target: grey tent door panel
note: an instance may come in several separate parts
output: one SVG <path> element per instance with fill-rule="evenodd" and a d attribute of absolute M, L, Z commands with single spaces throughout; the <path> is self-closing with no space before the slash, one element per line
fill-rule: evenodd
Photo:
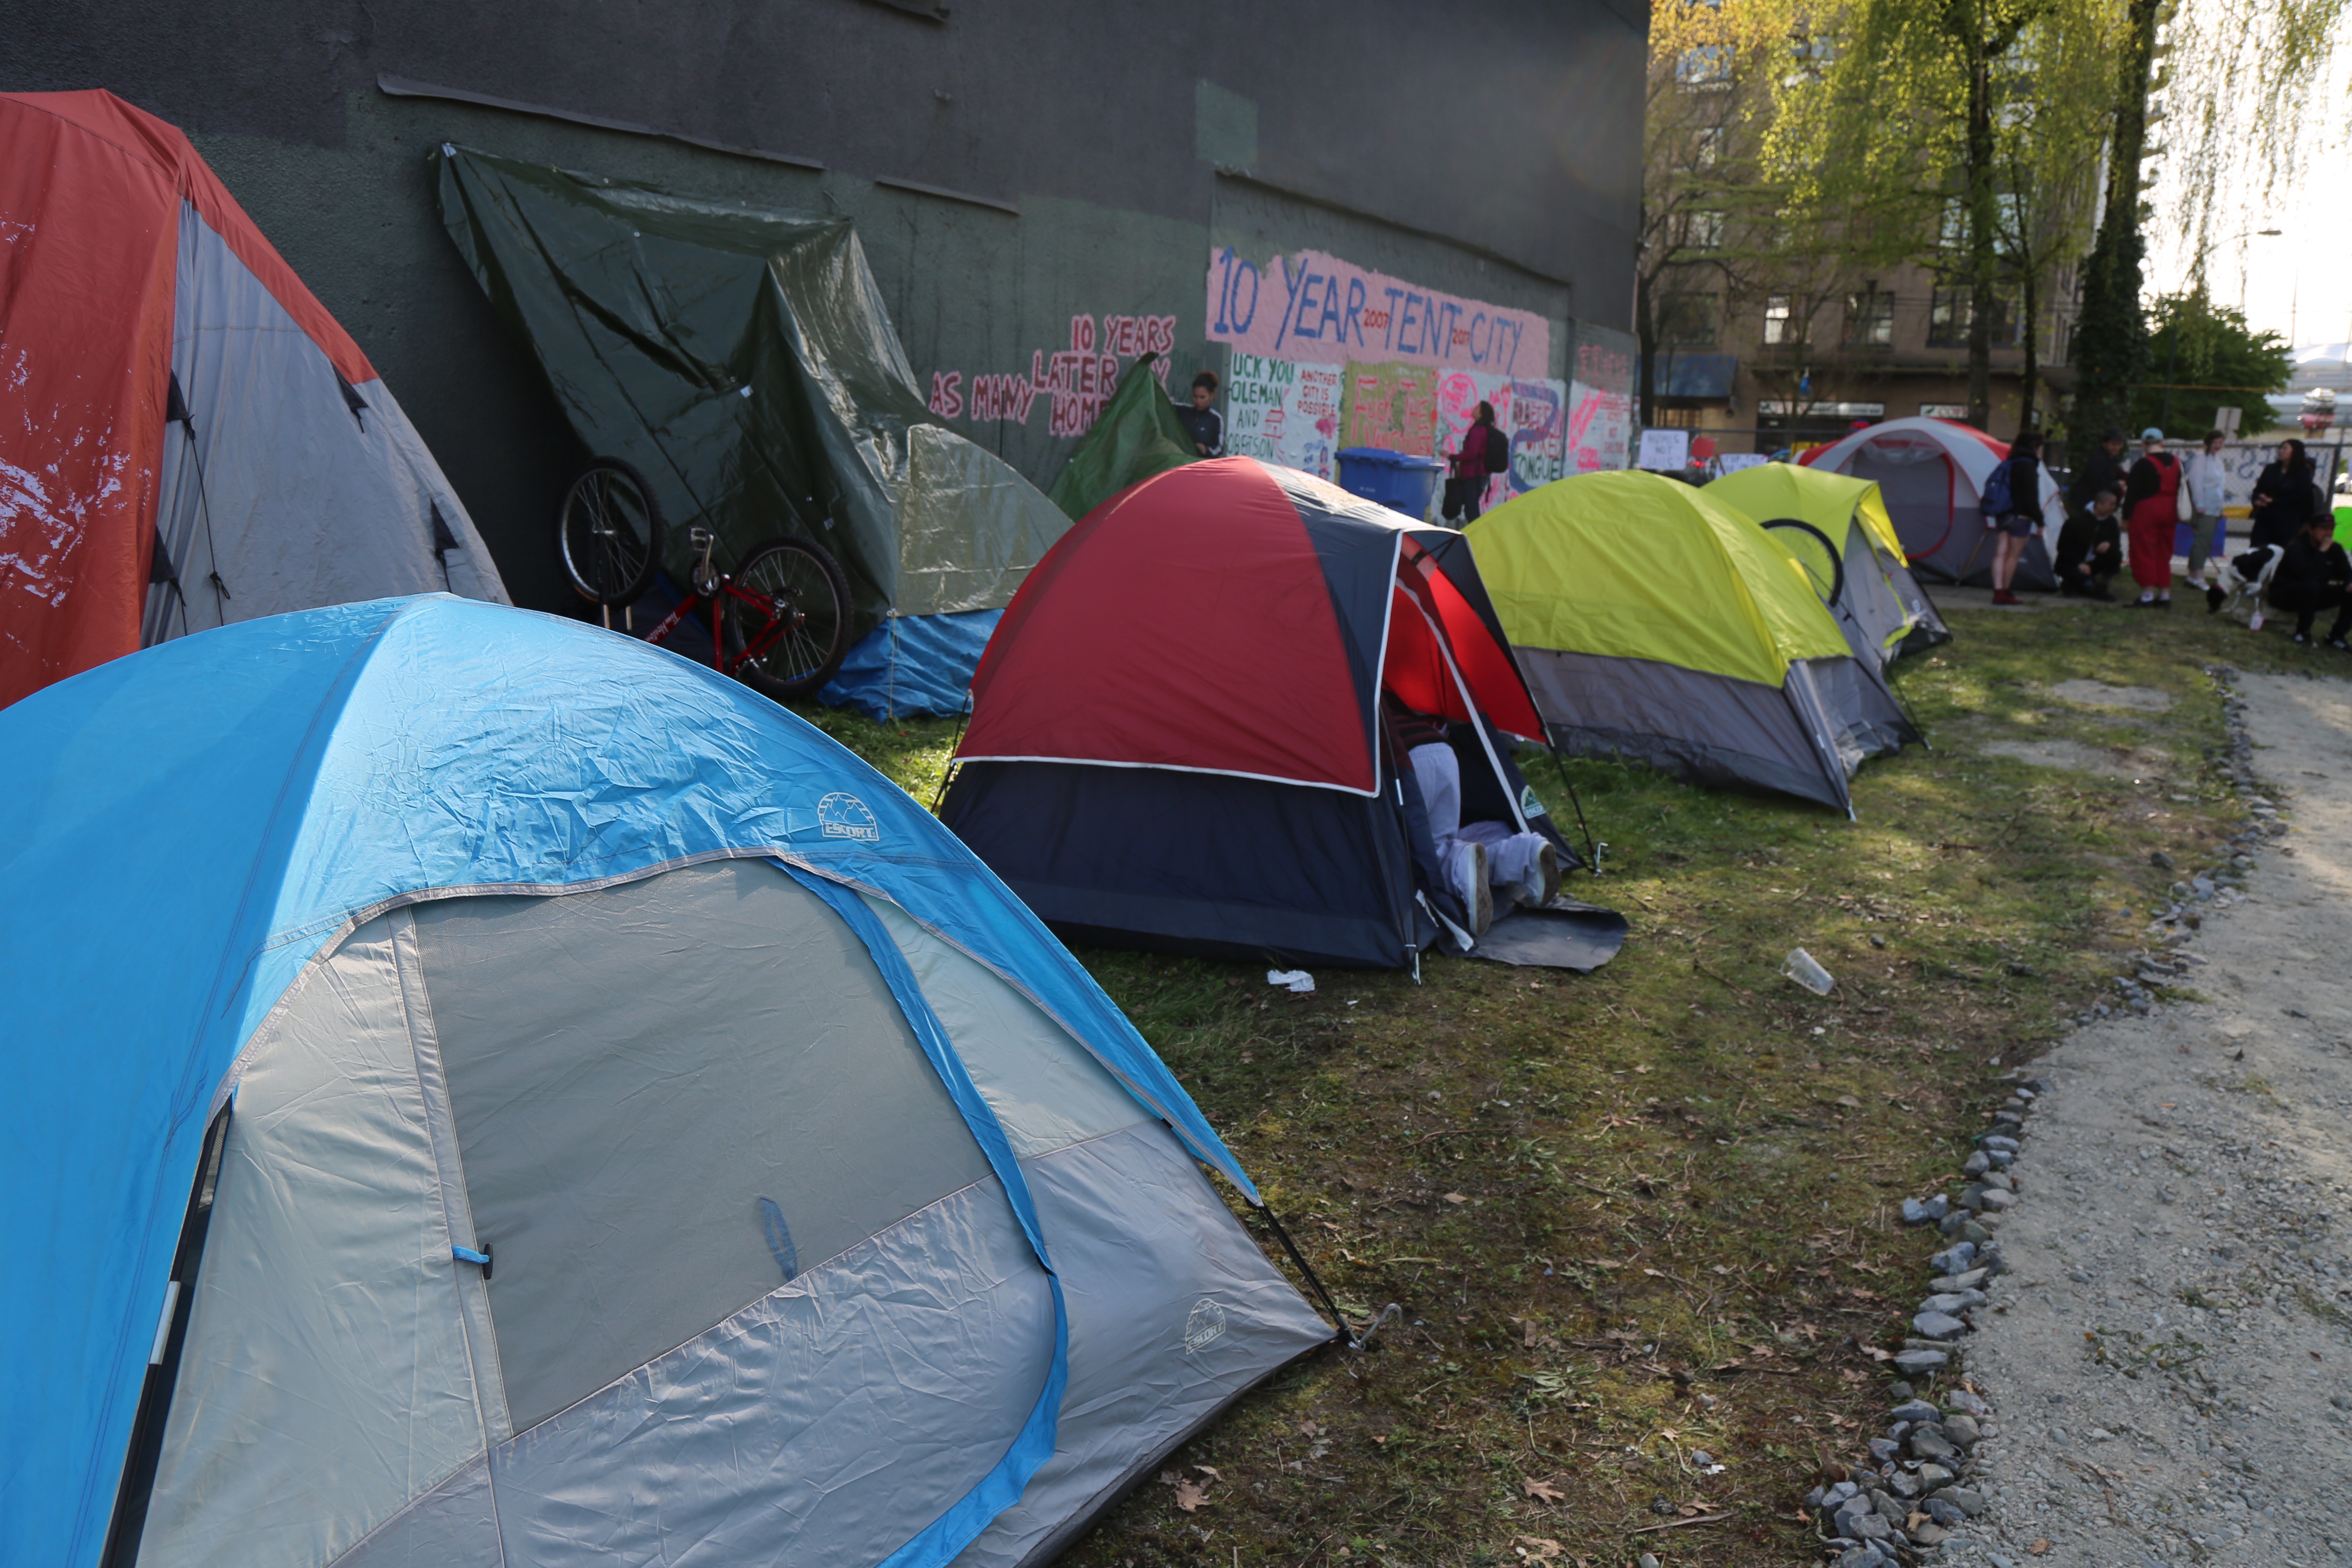
<path fill-rule="evenodd" d="M 460 1241 L 493 1250 L 489 1299 L 514 1430 L 544 1419 L 723 1321 L 797 1275 L 987 1173 L 985 1161 L 860 942 L 815 898 L 766 861 L 732 860 L 676 870 L 621 887 L 557 898 L 474 898 L 420 906 L 416 929 L 477 1235 Z"/>
<path fill-rule="evenodd" d="M 958 1568 L 1003 1568 L 1050 1559 L 1135 1479 L 1233 1399 L 1288 1361 L 1330 1340 L 1332 1332 L 1256 1247 L 1167 1128 L 1154 1121 L 1023 1163 L 1065 1289 L 1070 1328 L 1069 1374 L 1055 1454 L 1033 1479 L 1019 1502 L 998 1517 L 957 1559 Z"/>

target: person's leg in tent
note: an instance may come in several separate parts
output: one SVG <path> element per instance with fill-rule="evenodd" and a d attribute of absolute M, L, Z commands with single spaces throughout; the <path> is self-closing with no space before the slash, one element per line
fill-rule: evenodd
<path fill-rule="evenodd" d="M 1493 922 L 1493 904 L 1486 846 L 1462 838 L 1460 816 L 1462 795 L 1459 762 L 1451 747 L 1441 741 L 1413 746 L 1408 754 L 1423 800 L 1436 852 L 1452 888 L 1469 914 L 1471 936 L 1482 936 Z"/>
<path fill-rule="evenodd" d="M 1490 886 L 1508 894 L 1514 905 L 1533 908 L 1547 906 L 1559 893 L 1561 878 L 1558 851 L 1550 840 L 1538 833 L 1518 831 L 1510 824 L 1494 821 L 1475 821 L 1462 825 L 1458 832 L 1463 839 L 1484 846 L 1487 854 Z"/>

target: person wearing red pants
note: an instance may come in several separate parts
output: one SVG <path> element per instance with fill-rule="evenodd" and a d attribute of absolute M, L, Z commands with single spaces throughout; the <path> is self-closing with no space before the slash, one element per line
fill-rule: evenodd
<path fill-rule="evenodd" d="M 2163 431 L 2151 426 L 2142 432 L 2142 454 L 2133 464 L 2126 478 L 2126 504 L 2130 571 L 2142 592 L 2133 607 L 2169 610 L 2174 540 L 2179 518 L 2179 500 L 2183 473 L 2178 458 L 2163 450 Z"/>

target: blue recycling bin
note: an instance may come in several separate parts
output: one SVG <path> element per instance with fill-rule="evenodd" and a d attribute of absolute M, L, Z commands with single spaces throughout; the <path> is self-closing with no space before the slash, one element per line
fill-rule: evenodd
<path fill-rule="evenodd" d="M 1339 450 L 1339 485 L 1346 490 L 1417 520 L 1426 518 L 1436 483 L 1445 466 L 1440 461 L 1376 447 L 1358 447 Z"/>

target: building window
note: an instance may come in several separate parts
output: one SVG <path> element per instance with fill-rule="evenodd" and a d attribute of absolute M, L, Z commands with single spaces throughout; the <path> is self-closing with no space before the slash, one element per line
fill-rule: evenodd
<path fill-rule="evenodd" d="M 1697 249 L 1712 251 L 1720 248 L 1723 242 L 1724 215 L 1719 211 L 1701 211 L 1691 213 L 1685 220 L 1685 237 L 1688 244 Z"/>
<path fill-rule="evenodd" d="M 1849 296 L 1843 341 L 1847 345 L 1866 346 L 1891 346 L 1893 336 L 1894 298 L 1892 293 L 1873 289 Z"/>
<path fill-rule="evenodd" d="M 1695 89 L 1718 89 L 1729 85 L 1732 54 L 1729 45 L 1711 44 L 1699 46 L 1685 50 L 1676 62 L 1676 79 L 1684 88 Z"/>
<path fill-rule="evenodd" d="M 1970 286 L 1937 287 L 1931 297 L 1927 344 L 1932 348 L 1966 348 L 1974 318 L 1973 294 Z M 1990 297 L 1988 330 L 1990 345 L 1997 348 L 2014 346 L 2019 341 L 2019 322 L 2011 298 L 1998 289 Z"/>
<path fill-rule="evenodd" d="M 1792 343 L 1797 341 L 1792 316 L 1792 304 L 1790 296 L 1771 296 L 1767 299 L 1764 314 L 1763 342 L 1769 345 Z"/>
<path fill-rule="evenodd" d="M 1921 404 L 1918 414 L 1923 417 L 1965 422 L 1969 415 L 1969 406 L 1964 404 Z"/>
<path fill-rule="evenodd" d="M 1659 340 L 1664 346 L 1674 348 L 1713 348 L 1718 338 L 1718 300 L 1715 295 L 1689 293 L 1667 296 L 1661 304 L 1658 325 Z"/>
<path fill-rule="evenodd" d="M 1721 127 L 1701 127 L 1694 133 L 1693 145 L 1694 167 L 1702 170 L 1714 168 L 1719 163 L 1725 132 Z"/>
<path fill-rule="evenodd" d="M 1927 340 L 1928 346 L 1945 348 L 1963 347 L 1967 343 L 1972 315 L 1969 287 L 1961 286 L 1953 288 L 1937 288 L 1932 293 Z"/>

